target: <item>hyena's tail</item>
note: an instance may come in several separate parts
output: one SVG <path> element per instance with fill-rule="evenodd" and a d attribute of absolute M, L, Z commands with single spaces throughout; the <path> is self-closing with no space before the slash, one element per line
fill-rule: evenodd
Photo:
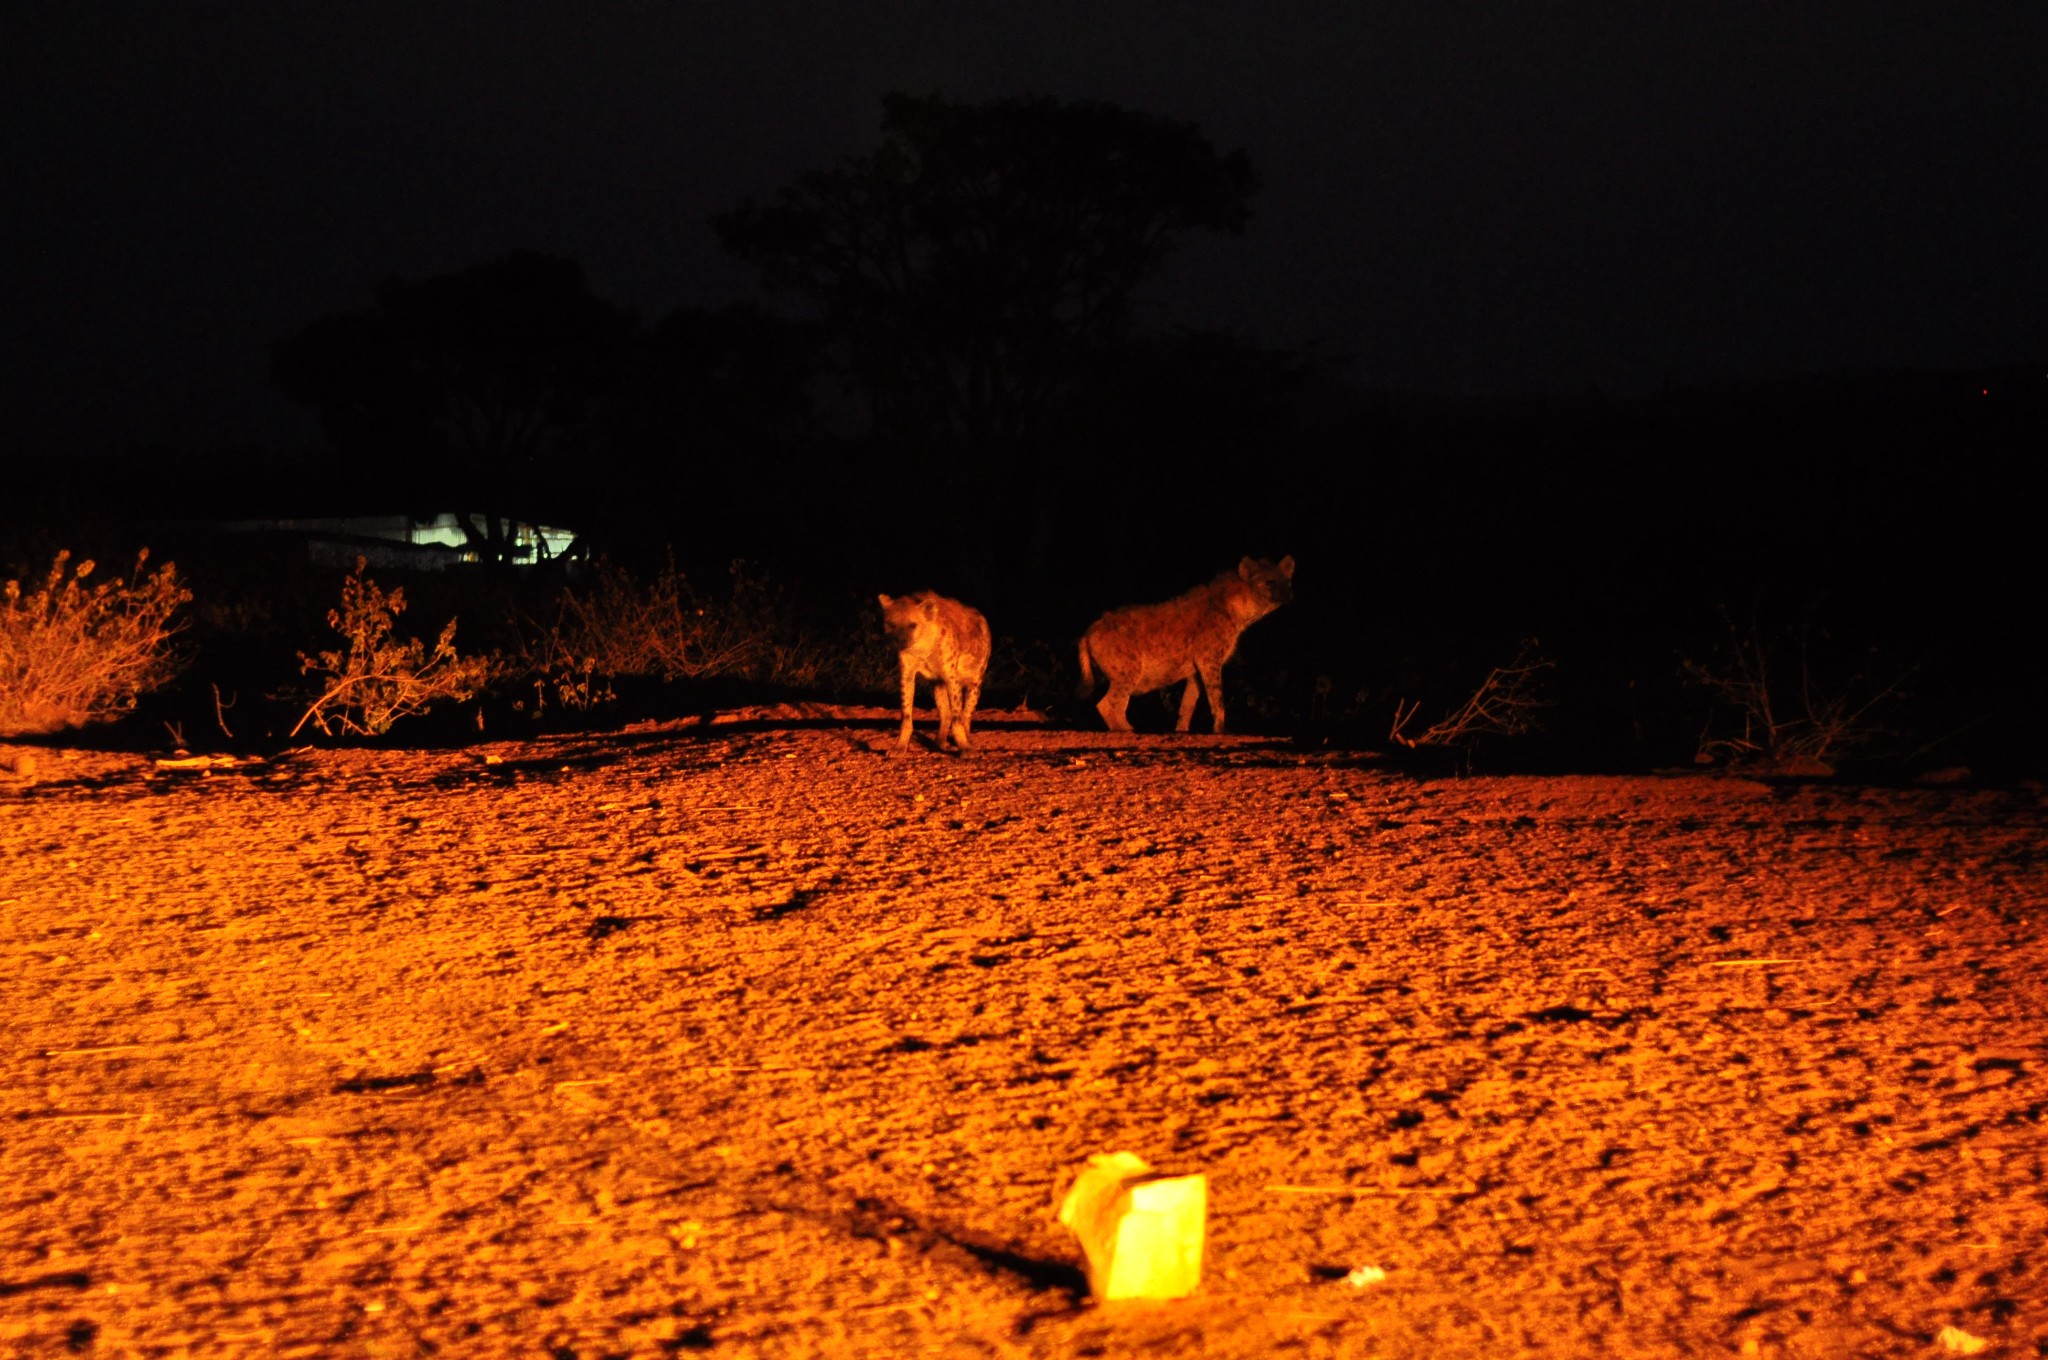
<path fill-rule="evenodd" d="M 1095 686 L 1095 678 L 1091 658 L 1089 640 L 1085 635 L 1078 643 L 1078 655 L 1080 679 L 1076 692 L 1076 697 L 1083 700 L 1092 699 Z"/>

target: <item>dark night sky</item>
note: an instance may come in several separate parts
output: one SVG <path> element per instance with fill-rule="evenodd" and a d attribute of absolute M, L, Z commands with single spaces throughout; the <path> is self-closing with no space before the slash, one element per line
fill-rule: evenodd
<path fill-rule="evenodd" d="M 18 453 L 154 440 L 196 447 L 308 439 L 313 424 L 268 390 L 265 346 L 323 312 L 363 305 L 379 276 L 442 273 L 524 246 L 579 258 L 600 294 L 648 315 L 747 295 L 752 278 L 718 251 L 711 215 L 875 143 L 883 91 L 1096 98 L 1199 123 L 1219 148 L 1248 148 L 1264 182 L 1249 235 L 1192 249 L 1152 291 L 1156 321 L 1225 326 L 1270 343 L 1326 342 L 1372 384 L 1476 393 L 1612 388 L 1872 366 L 1964 367 L 2048 358 L 2048 6 L 2034 0 L 1595 4 L 1059 0 L 1017 5 L 878 3 L 102 4 L 39 0 L 0 16 L 0 344 L 8 440 Z"/>

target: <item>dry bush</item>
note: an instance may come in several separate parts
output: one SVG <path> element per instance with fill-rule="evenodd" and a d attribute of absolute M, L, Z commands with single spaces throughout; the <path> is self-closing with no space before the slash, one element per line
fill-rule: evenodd
<path fill-rule="evenodd" d="M 770 652 L 774 624 L 767 616 L 773 602 L 765 582 L 734 563 L 730 595 L 724 603 L 706 600 L 671 560 L 660 573 L 643 583 L 613 563 L 599 563 L 587 588 L 566 588 L 560 597 L 558 617 L 545 642 L 547 669 L 601 676 L 657 676 L 669 680 L 731 674 L 751 675 L 762 668 Z"/>
<path fill-rule="evenodd" d="M 1710 693 L 1713 701 L 1695 756 L 1700 763 L 1769 764 L 1807 763 L 1828 766 L 1841 757 L 1863 750 L 1889 734 L 1881 720 L 1904 696 L 1910 670 L 1886 680 L 1873 679 L 1860 668 L 1829 663 L 1821 655 L 1828 638 L 1817 622 L 1817 607 L 1811 605 L 1797 624 L 1771 628 L 1754 608 L 1744 620 L 1725 607 L 1720 610 L 1728 641 L 1708 661 L 1682 660 L 1686 680 Z"/>
<path fill-rule="evenodd" d="M 107 721 L 131 711 L 140 695 L 170 682 L 184 663 L 170 643 L 184 625 L 175 615 L 192 598 L 170 563 L 149 571 L 147 549 L 139 553 L 133 575 L 87 584 L 96 564 L 87 558 L 67 572 L 70 553 L 59 551 L 41 588 L 25 594 L 18 580 L 7 580 L 0 608 L 0 736 L 41 734 Z"/>
<path fill-rule="evenodd" d="M 387 593 L 362 575 L 366 562 L 359 556 L 354 572 L 343 581 L 341 608 L 328 612 L 328 624 L 346 640 L 347 647 L 300 657 L 302 672 L 325 676 L 320 694 L 313 700 L 290 734 L 294 737 L 310 723 L 324 735 L 376 736 L 387 732 L 394 723 L 443 700 L 462 701 L 472 697 L 491 677 L 488 659 L 458 657 L 453 644 L 457 620 L 450 618 L 430 650 L 421 639 L 393 639 L 394 618 L 406 608 L 402 587 Z"/>
<path fill-rule="evenodd" d="M 1555 664 L 1538 656 L 1533 641 L 1524 644 L 1514 663 L 1493 668 L 1470 697 L 1420 734 L 1412 735 L 1407 731 L 1419 710 L 1419 701 L 1397 702 L 1389 739 L 1408 748 L 1468 748 L 1483 736 L 1521 736 L 1539 728 L 1541 711 L 1550 705 L 1540 692 L 1540 677 Z"/>
<path fill-rule="evenodd" d="M 733 562 L 723 593 L 701 592 L 671 560 L 660 573 L 642 581 L 614 564 L 600 562 L 588 586 L 566 588 L 558 599 L 555 617 L 526 649 L 526 663 L 544 688 L 569 707 L 587 706 L 609 694 L 608 680 L 620 677 L 652 677 L 664 680 L 731 678 L 809 689 L 848 685 L 890 689 L 895 675 L 893 654 L 875 665 L 852 638 L 823 637 L 805 626 L 779 586 L 743 562 Z"/>
<path fill-rule="evenodd" d="M 1046 707 L 1065 698 L 1073 688 L 1066 647 L 1056 648 L 1045 641 L 1004 636 L 996 638 L 984 682 L 984 693 L 1012 698 L 1021 708 Z M 869 653 L 880 656 L 885 670 L 878 685 L 867 686 L 887 690 L 899 674 L 893 649 L 885 641 L 868 648 Z"/>

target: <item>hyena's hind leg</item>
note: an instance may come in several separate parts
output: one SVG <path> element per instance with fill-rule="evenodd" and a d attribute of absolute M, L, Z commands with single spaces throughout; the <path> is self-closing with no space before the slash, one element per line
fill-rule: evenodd
<path fill-rule="evenodd" d="M 1183 733 L 1189 732 L 1202 686 L 1198 682 L 1197 672 L 1191 668 L 1187 676 L 1180 703 L 1176 726 L 1176 731 Z M 1211 698 L 1211 708 L 1213 714 L 1215 707 L 1213 692 Z"/>
<path fill-rule="evenodd" d="M 1104 720 L 1107 728 L 1112 731 L 1127 732 L 1132 731 L 1127 716 L 1127 706 L 1133 692 L 1112 677 L 1108 690 L 1096 704 L 1098 712 Z"/>

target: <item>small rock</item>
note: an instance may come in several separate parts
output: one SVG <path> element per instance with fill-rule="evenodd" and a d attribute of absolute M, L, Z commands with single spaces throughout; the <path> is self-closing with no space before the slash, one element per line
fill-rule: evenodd
<path fill-rule="evenodd" d="M 1936 1338 L 1937 1344 L 1944 1350 L 1952 1354 L 1967 1355 L 1977 1354 L 1987 1349 L 1990 1343 L 1985 1339 L 1969 1333 L 1953 1325 L 1943 1326 Z"/>

